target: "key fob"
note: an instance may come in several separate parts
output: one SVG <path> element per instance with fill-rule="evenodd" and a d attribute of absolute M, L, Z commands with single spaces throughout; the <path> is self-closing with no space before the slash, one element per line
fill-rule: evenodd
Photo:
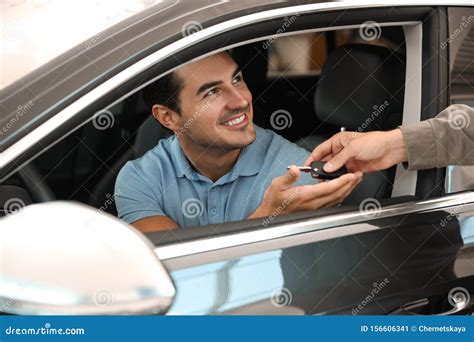
<path fill-rule="evenodd" d="M 348 169 L 344 166 L 334 172 L 329 173 L 324 171 L 323 167 L 325 164 L 325 162 L 319 161 L 313 161 L 311 164 L 311 175 L 313 178 L 317 178 L 327 180 L 331 180 L 339 177 L 347 173 L 348 173 Z"/>

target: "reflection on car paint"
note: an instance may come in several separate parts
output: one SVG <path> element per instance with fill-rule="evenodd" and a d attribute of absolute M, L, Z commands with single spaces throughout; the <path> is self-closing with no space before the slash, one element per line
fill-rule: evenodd
<path fill-rule="evenodd" d="M 271 294 L 281 289 L 284 282 L 280 259 L 282 254 L 281 250 L 267 252 L 246 256 L 237 259 L 212 263 L 173 271 L 171 275 L 177 289 L 177 294 L 168 314 L 173 315 L 196 315 L 220 313 L 270 298 Z"/>
<path fill-rule="evenodd" d="M 460 214 L 452 209 L 410 214 L 403 217 L 397 216 L 369 221 L 374 228 L 363 233 L 333 239 L 313 241 L 309 238 L 302 244 L 286 247 L 276 251 L 260 253 L 229 260 L 175 270 L 171 272 L 177 291 L 175 302 L 167 314 L 336 314 L 352 314 L 363 315 L 380 313 L 381 306 L 389 313 L 407 302 L 430 294 L 430 289 L 437 289 L 430 295 L 445 298 L 451 287 L 447 284 L 458 279 L 474 276 L 474 270 L 468 256 L 474 251 L 474 245 L 466 245 L 474 240 L 473 211 Z M 416 294 L 407 294 L 407 291 L 416 291 Z"/>
<path fill-rule="evenodd" d="M 470 217 L 465 217 L 459 218 L 459 219 L 461 234 L 464 244 L 469 244 L 474 243 L 474 216 L 468 216 Z"/>

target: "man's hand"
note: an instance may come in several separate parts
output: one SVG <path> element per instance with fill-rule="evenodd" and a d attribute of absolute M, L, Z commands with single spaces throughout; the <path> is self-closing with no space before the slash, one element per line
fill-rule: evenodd
<path fill-rule="evenodd" d="M 248 219 L 260 217 L 265 217 L 287 213 L 306 210 L 313 210 L 321 208 L 333 206 L 342 202 L 362 179 L 362 172 L 349 173 L 333 180 L 312 185 L 305 185 L 292 188 L 292 184 L 297 181 L 300 176 L 300 171 L 297 167 L 293 166 L 285 174 L 274 179 L 266 191 L 261 204 L 253 214 L 248 217 Z"/>
<path fill-rule="evenodd" d="M 396 129 L 388 132 L 370 132 L 366 133 L 346 132 L 342 132 L 338 133 L 323 143 L 317 146 L 304 164 L 309 166 L 312 161 L 327 161 L 324 168 L 325 172 L 333 172 L 345 165 L 352 172 L 369 172 L 386 169 L 399 163 L 407 160 L 407 155 L 406 148 L 402 133 L 400 129 Z"/>

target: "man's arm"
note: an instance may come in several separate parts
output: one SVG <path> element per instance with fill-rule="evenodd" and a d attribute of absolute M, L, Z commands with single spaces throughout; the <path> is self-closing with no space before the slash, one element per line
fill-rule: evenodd
<path fill-rule="evenodd" d="M 173 229 L 179 227 L 173 220 L 166 216 L 152 216 L 150 217 L 144 218 L 131 223 L 131 225 L 139 230 L 143 233 L 153 232 Z"/>
<path fill-rule="evenodd" d="M 150 232 L 171 229 L 178 226 L 175 221 L 167 216 L 163 208 L 162 197 L 156 194 L 145 180 L 150 177 L 142 171 L 142 169 L 132 162 L 129 162 L 122 168 L 117 177 L 115 188 L 115 202 L 119 218 L 130 224 L 142 232 Z M 153 186 L 157 192 L 161 190 L 159 185 Z"/>
<path fill-rule="evenodd" d="M 400 127 L 405 141 L 407 152 L 408 168 L 412 170 L 425 169 L 437 167 L 444 167 L 448 165 L 474 165 L 474 129 L 474 110 L 470 106 L 457 104 L 449 106 L 434 118 L 418 123 Z"/>

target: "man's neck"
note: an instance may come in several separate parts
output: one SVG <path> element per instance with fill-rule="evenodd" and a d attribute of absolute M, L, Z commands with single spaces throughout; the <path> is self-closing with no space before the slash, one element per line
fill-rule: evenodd
<path fill-rule="evenodd" d="M 216 181 L 229 172 L 236 162 L 240 154 L 241 149 L 229 151 L 224 150 L 218 147 L 208 147 L 204 148 L 191 142 L 184 141 L 184 139 L 180 139 L 180 145 L 185 155 L 191 164 L 200 174 L 205 176 L 214 182 Z"/>

